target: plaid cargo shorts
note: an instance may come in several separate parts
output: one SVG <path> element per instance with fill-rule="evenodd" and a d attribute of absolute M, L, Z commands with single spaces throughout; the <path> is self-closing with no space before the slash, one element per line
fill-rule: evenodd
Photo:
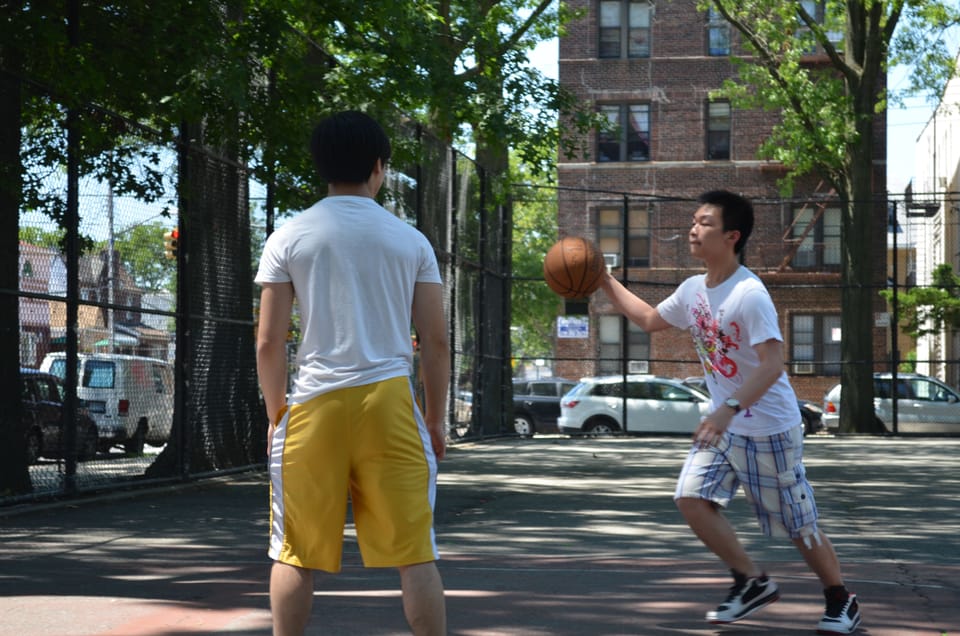
<path fill-rule="evenodd" d="M 802 459 L 803 435 L 802 425 L 785 432 L 769 436 L 747 436 L 725 433 L 717 446 L 694 446 L 689 453 L 678 480 L 674 499 L 685 497 L 709 500 L 723 507 L 727 506 L 741 485 L 765 535 L 802 538 L 808 543 L 811 536 L 819 539 L 817 527 L 818 515 L 812 487 L 807 479 Z"/>

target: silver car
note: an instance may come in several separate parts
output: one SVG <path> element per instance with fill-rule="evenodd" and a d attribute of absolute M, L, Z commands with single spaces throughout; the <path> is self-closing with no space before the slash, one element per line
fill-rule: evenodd
<path fill-rule="evenodd" d="M 617 433 L 692 433 L 711 409 L 710 399 L 706 394 L 675 379 L 648 375 L 629 375 L 624 384 L 624 376 L 618 375 L 583 379 L 560 400 L 561 415 L 558 421 L 560 433 L 603 435 Z M 626 419 L 624 420 L 624 389 L 626 389 Z"/>
<path fill-rule="evenodd" d="M 960 434 L 960 395 L 953 389 L 935 378 L 911 373 L 897 373 L 897 432 L 911 434 Z M 893 433 L 892 373 L 874 373 L 874 413 L 888 433 Z M 836 432 L 839 428 L 839 418 L 841 385 L 837 384 L 824 395 L 823 423 L 828 432 Z"/>

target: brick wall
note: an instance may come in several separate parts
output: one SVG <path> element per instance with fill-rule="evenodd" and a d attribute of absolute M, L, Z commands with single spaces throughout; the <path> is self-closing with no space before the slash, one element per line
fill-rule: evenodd
<path fill-rule="evenodd" d="M 596 0 L 573 0 L 567 3 L 572 10 L 585 10 L 584 18 L 569 24 L 567 34 L 560 39 L 559 81 L 587 104 L 650 103 L 650 161 L 595 163 L 595 133 L 579 136 L 566 132 L 586 150 L 586 156 L 560 157 L 558 179 L 561 189 L 558 209 L 560 234 L 596 237 L 596 210 L 602 206 L 622 206 L 626 193 L 631 205 L 646 205 L 650 211 L 650 268 L 630 268 L 629 288 L 653 305 L 664 299 L 685 277 L 703 270 L 689 255 L 686 238 L 699 193 L 720 187 L 743 194 L 755 202 L 755 228 L 745 251 L 746 263 L 763 278 L 778 309 L 786 360 L 790 360 L 790 318 L 796 312 L 834 314 L 840 313 L 840 271 L 781 270 L 780 266 L 793 247 L 784 237 L 804 196 L 827 194 L 829 189 L 816 175 L 796 181 L 793 201 L 783 200 L 777 182 L 785 172 L 777 163 L 757 160 L 757 150 L 777 121 L 777 113 L 733 110 L 729 161 L 706 161 L 706 109 L 709 93 L 735 72 L 728 58 L 708 56 L 706 16 L 696 11 L 695 0 L 676 0 L 656 4 L 651 22 L 651 57 L 636 59 L 597 59 Z M 596 373 L 597 317 L 614 312 L 601 291 L 590 301 L 591 337 L 585 340 L 558 340 L 556 374 L 572 379 Z M 702 373 L 687 332 L 669 330 L 651 335 L 650 372 L 681 378 Z M 816 400 L 839 379 L 834 376 L 796 375 L 791 377 L 800 397 Z M 885 119 L 878 119 L 874 191 L 885 192 Z M 877 202 L 877 219 L 872 235 L 859 240 L 874 240 L 876 254 L 885 255 L 885 203 Z M 874 328 L 875 360 L 886 361 L 886 328 Z M 871 285 L 882 287 L 886 279 L 885 262 L 879 257 Z M 738 35 L 733 31 L 730 41 L 737 52 Z M 878 295 L 875 312 L 886 310 Z"/>

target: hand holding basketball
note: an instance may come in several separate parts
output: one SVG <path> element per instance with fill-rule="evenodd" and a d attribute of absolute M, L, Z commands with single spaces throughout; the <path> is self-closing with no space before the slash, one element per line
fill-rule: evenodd
<path fill-rule="evenodd" d="M 592 242 L 582 237 L 571 236 L 560 239 L 548 251 L 544 260 L 544 277 L 549 287 L 556 293 L 566 298 L 580 298 L 588 296 L 599 288 L 602 281 L 605 268 L 604 258 Z"/>

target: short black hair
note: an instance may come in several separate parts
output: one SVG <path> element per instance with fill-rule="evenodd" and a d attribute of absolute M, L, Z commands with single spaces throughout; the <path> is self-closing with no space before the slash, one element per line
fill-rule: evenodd
<path fill-rule="evenodd" d="M 328 183 L 362 183 L 368 181 L 378 158 L 385 166 L 391 155 L 391 144 L 383 129 L 376 120 L 359 111 L 342 111 L 329 116 L 319 122 L 312 133 L 310 148 L 314 163 L 320 177 Z"/>
<path fill-rule="evenodd" d="M 718 206 L 722 211 L 723 231 L 740 231 L 740 236 L 734 247 L 734 252 L 740 254 L 752 231 L 754 220 L 754 212 L 752 204 L 744 197 L 725 190 L 713 190 L 701 194 L 698 198 L 698 203 Z"/>

